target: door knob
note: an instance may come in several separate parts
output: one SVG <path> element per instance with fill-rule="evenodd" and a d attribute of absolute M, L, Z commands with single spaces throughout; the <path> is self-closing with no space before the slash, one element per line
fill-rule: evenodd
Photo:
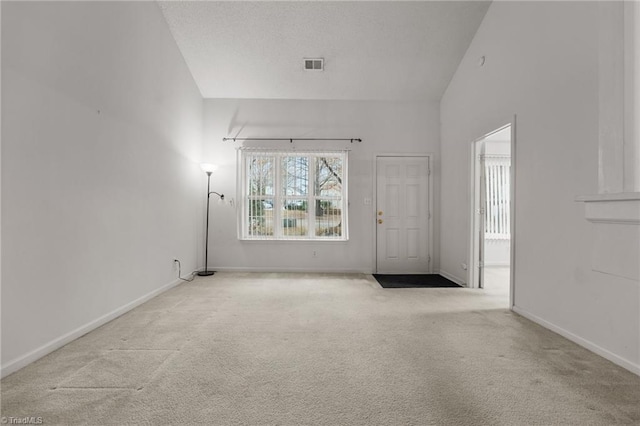
<path fill-rule="evenodd" d="M 383 222 L 383 220 L 382 219 L 378 219 L 378 224 L 382 224 Z"/>
<path fill-rule="evenodd" d="M 383 212 L 382 211 L 378 211 L 378 215 L 381 216 L 383 215 Z"/>

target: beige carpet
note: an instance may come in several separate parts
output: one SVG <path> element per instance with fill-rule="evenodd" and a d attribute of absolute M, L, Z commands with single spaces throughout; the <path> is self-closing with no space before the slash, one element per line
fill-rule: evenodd
<path fill-rule="evenodd" d="M 46 424 L 147 424 L 412 425 L 587 425 L 640 424 L 640 378 L 507 310 L 505 298 L 469 289 L 381 289 L 370 275 L 343 275 L 219 273 L 181 285 L 10 376 L 2 380 L 2 416 L 41 416 Z"/>

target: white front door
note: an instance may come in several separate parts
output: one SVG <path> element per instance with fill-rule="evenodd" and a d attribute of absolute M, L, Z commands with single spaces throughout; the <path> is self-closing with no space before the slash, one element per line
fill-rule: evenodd
<path fill-rule="evenodd" d="M 430 273 L 429 230 L 430 209 L 429 202 L 429 157 L 377 157 L 377 194 L 376 227 L 377 273 L 407 274 Z"/>

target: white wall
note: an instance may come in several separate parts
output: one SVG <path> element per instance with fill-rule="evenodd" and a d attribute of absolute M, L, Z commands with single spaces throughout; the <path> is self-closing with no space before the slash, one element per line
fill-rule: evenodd
<path fill-rule="evenodd" d="M 202 244 L 204 176 L 198 166 L 202 152 L 202 99 L 155 2 L 2 2 L 2 374 L 8 374 L 130 306 L 135 301 L 175 282 L 174 255 L 182 260 L 184 272 L 196 269 Z"/>
<path fill-rule="evenodd" d="M 598 4 L 589 2 L 493 2 L 441 102 L 442 163 L 441 212 L 441 268 L 461 278 L 466 276 L 459 264 L 467 261 L 468 247 L 469 152 L 471 141 L 506 123 L 517 112 L 516 148 L 511 161 L 516 166 L 515 309 L 524 314 L 632 370 L 640 373 L 640 302 L 638 281 L 591 271 L 591 248 L 594 238 L 593 225 L 585 220 L 583 204 L 574 202 L 577 195 L 597 193 L 598 184 Z M 486 64 L 479 68 L 478 59 L 485 55 Z"/>
<path fill-rule="evenodd" d="M 349 271 L 372 272 L 374 267 L 374 205 L 364 205 L 364 198 L 374 198 L 373 160 L 376 153 L 434 153 L 435 166 L 432 170 L 434 188 L 438 188 L 439 116 L 438 103 L 414 102 L 251 100 L 205 100 L 204 147 L 206 160 L 222 167 L 212 175 L 212 189 L 226 194 L 227 198 L 236 197 L 236 149 L 241 143 L 222 142 L 222 137 L 278 137 L 363 138 L 363 143 L 334 142 L 294 143 L 298 148 L 307 147 L 350 148 L 349 179 L 349 242 L 273 242 L 241 241 L 237 239 L 237 212 L 231 208 L 214 205 L 212 212 L 212 223 L 209 265 L 216 269 L 334 271 Z M 265 142 L 264 146 L 290 148 L 290 143 Z M 433 228 L 437 228 L 438 218 L 436 213 Z M 436 252 L 438 237 L 437 232 L 434 237 Z M 437 271 L 437 255 L 433 261 Z M 313 251 L 317 251 L 317 258 L 312 256 Z"/>
<path fill-rule="evenodd" d="M 1 310 L 2 302 L 1 304 L 2 298 L 1 296 L 2 292 L 2 244 L 1 245 L 2 237 L 2 230 L 1 221 L 2 213 L 2 199 L 1 195 L 2 191 L 1 167 L 2 139 L 2 133 L 0 130 L 0 318 L 1 320 L 2 308 Z M 2 44 L 2 23 L 2 2 L 0 2 L 0 48 Z M 2 79 L 1 54 L 0 57 L 0 100 L 2 97 L 2 85 L 1 83 Z M 0 331 L 0 370 L 1 368 L 2 352 L 2 348 L 1 329 Z M 0 102 L 0 129 L 2 129 L 2 102 Z M 1 328 L 1 321 L 0 326 Z"/>
<path fill-rule="evenodd" d="M 508 140 L 500 141 L 490 140 L 485 141 L 485 155 L 497 155 L 510 156 L 510 141 Z M 509 127 L 507 130 L 510 131 Z"/>

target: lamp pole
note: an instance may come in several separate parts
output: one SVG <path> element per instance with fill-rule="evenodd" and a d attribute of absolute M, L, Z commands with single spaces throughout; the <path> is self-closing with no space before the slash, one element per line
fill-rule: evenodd
<path fill-rule="evenodd" d="M 212 170 L 205 170 L 208 177 L 207 190 L 207 199 L 206 218 L 205 257 L 205 270 L 197 273 L 198 276 L 211 276 L 216 272 L 208 270 L 208 248 L 209 226 L 210 197 L 211 194 L 215 194 L 219 196 L 221 200 L 224 200 L 224 195 L 214 191 L 210 191 L 210 181 Z M 203 164 L 203 170 L 205 167 Z"/>

